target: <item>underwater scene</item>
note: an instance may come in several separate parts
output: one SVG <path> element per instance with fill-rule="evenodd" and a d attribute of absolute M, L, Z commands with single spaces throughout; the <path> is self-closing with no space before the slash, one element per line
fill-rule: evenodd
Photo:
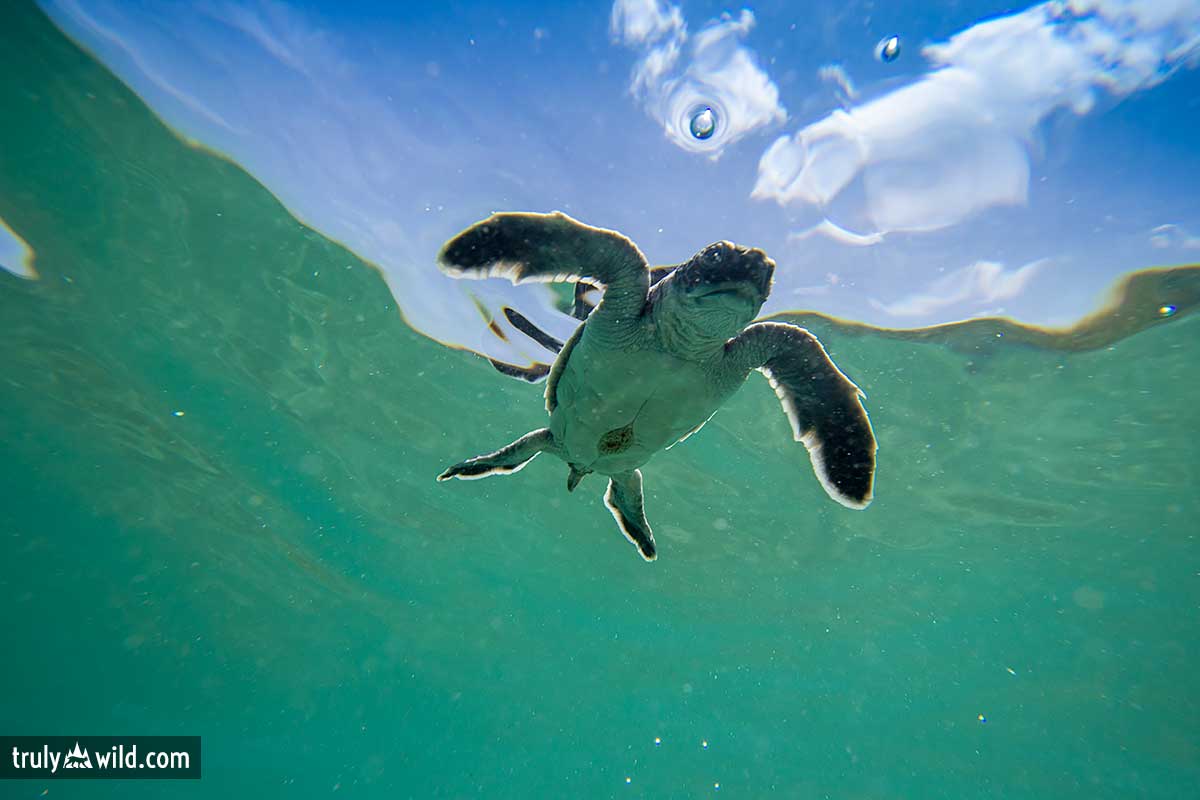
<path fill-rule="evenodd" d="M 417 3 L 250 0 L 14 0 L 0 4 L 0 581 L 4 628 L 0 678 L 0 798 L 319 797 L 454 798 L 1192 798 L 1200 796 L 1200 314 L 1200 0 L 1059 0 L 1037 4 L 641 0 Z M 200 737 L 190 780 L 105 769 L 85 737 Z M 39 736 L 70 739 L 62 770 L 36 772 Z"/>

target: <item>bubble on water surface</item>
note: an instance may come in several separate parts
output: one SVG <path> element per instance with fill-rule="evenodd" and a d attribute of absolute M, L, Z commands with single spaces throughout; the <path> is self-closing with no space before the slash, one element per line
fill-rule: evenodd
<path fill-rule="evenodd" d="M 711 107 L 706 106 L 698 109 L 692 114 L 689 125 L 690 131 L 693 137 L 703 141 L 711 138 L 715 132 L 717 120 L 716 115 Z"/>
<path fill-rule="evenodd" d="M 875 49 L 875 57 L 880 61 L 886 63 L 890 63 L 896 60 L 900 56 L 901 45 L 899 36 L 893 35 L 883 38 L 877 45 Z"/>

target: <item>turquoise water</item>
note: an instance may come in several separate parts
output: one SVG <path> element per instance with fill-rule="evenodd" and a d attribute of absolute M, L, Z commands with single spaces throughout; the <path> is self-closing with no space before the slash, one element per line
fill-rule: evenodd
<path fill-rule="evenodd" d="M 5 442 L 0 510 L 0 595 L 6 604 L 0 733 L 201 734 L 205 775 L 199 782 L 12 782 L 0 786 L 3 797 L 343 796 L 418 797 L 1195 797 L 1200 788 L 1197 495 L 1198 321 L 1184 301 L 1195 296 L 1195 272 L 1164 284 L 1181 311 L 1163 322 L 1090 351 L 1000 341 L 986 350 L 812 323 L 838 364 L 865 389 L 880 448 L 875 503 L 858 514 L 826 499 L 767 384 L 755 377 L 701 433 L 646 467 L 647 503 L 661 558 L 645 565 L 617 532 L 593 482 L 568 496 L 561 465 L 542 458 L 515 477 L 437 485 L 432 478 L 448 464 L 545 424 L 539 388 L 502 378 L 485 361 L 410 332 L 379 274 L 353 254 L 299 223 L 241 168 L 175 137 L 128 90 L 33 11 L 12 13 L 0 50 L 0 216 L 34 251 L 37 281 L 0 273 L 0 434 Z"/>

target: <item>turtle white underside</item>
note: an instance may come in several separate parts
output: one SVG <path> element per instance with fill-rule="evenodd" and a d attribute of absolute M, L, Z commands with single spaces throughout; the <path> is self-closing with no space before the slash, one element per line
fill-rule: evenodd
<path fill-rule="evenodd" d="M 678 442 L 707 421 L 731 393 L 730 389 L 722 389 L 701 364 L 684 360 L 649 346 L 615 350 L 592 343 L 585 328 L 576 345 L 567 353 L 554 386 L 556 401 L 549 426 L 567 462 L 584 469 L 608 475 L 625 472 L 644 465 L 654 454 Z M 608 433 L 631 425 L 632 441 L 619 452 L 602 453 L 600 444 Z"/>

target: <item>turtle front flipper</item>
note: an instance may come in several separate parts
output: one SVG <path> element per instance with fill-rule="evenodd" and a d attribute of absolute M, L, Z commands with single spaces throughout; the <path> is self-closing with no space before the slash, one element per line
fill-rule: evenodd
<path fill-rule="evenodd" d="M 601 288 L 584 281 L 579 281 L 575 286 L 571 316 L 581 320 L 586 320 L 597 303 L 588 296 Z M 660 282 L 678 268 L 681 265 L 651 267 L 649 274 L 649 283 L 651 287 Z"/>
<path fill-rule="evenodd" d="M 471 226 L 447 242 L 439 253 L 438 261 L 443 271 L 455 277 L 476 278 L 507 277 L 515 283 L 529 281 L 578 283 L 584 281 L 601 286 L 604 291 L 600 303 L 588 317 L 590 325 L 604 334 L 618 337 L 635 329 L 634 323 L 642 314 L 650 284 L 649 266 L 641 251 L 626 237 L 616 232 L 583 224 L 560 212 L 549 213 L 505 212 L 496 214 Z"/>
<path fill-rule="evenodd" d="M 780 400 L 791 425 L 795 439 L 806 446 L 816 475 L 829 496 L 844 506 L 856 509 L 865 508 L 872 500 L 877 445 L 859 388 L 837 368 L 816 338 L 804 328 L 784 323 L 763 322 L 750 325 L 726 346 L 726 368 L 734 370 L 742 378 L 755 368 L 764 373 Z"/>
<path fill-rule="evenodd" d="M 437 477 L 438 482 L 454 478 L 472 480 L 498 474 L 513 474 L 521 469 L 540 453 L 546 451 L 558 453 L 558 446 L 548 428 L 543 428 L 529 433 L 512 443 L 492 453 L 475 457 L 459 463 L 447 469 Z"/>
<path fill-rule="evenodd" d="M 656 559 L 656 547 L 651 528 L 644 514 L 643 480 L 639 469 L 612 476 L 604 500 L 625 537 L 636 546 L 642 557 L 648 562 Z"/>

